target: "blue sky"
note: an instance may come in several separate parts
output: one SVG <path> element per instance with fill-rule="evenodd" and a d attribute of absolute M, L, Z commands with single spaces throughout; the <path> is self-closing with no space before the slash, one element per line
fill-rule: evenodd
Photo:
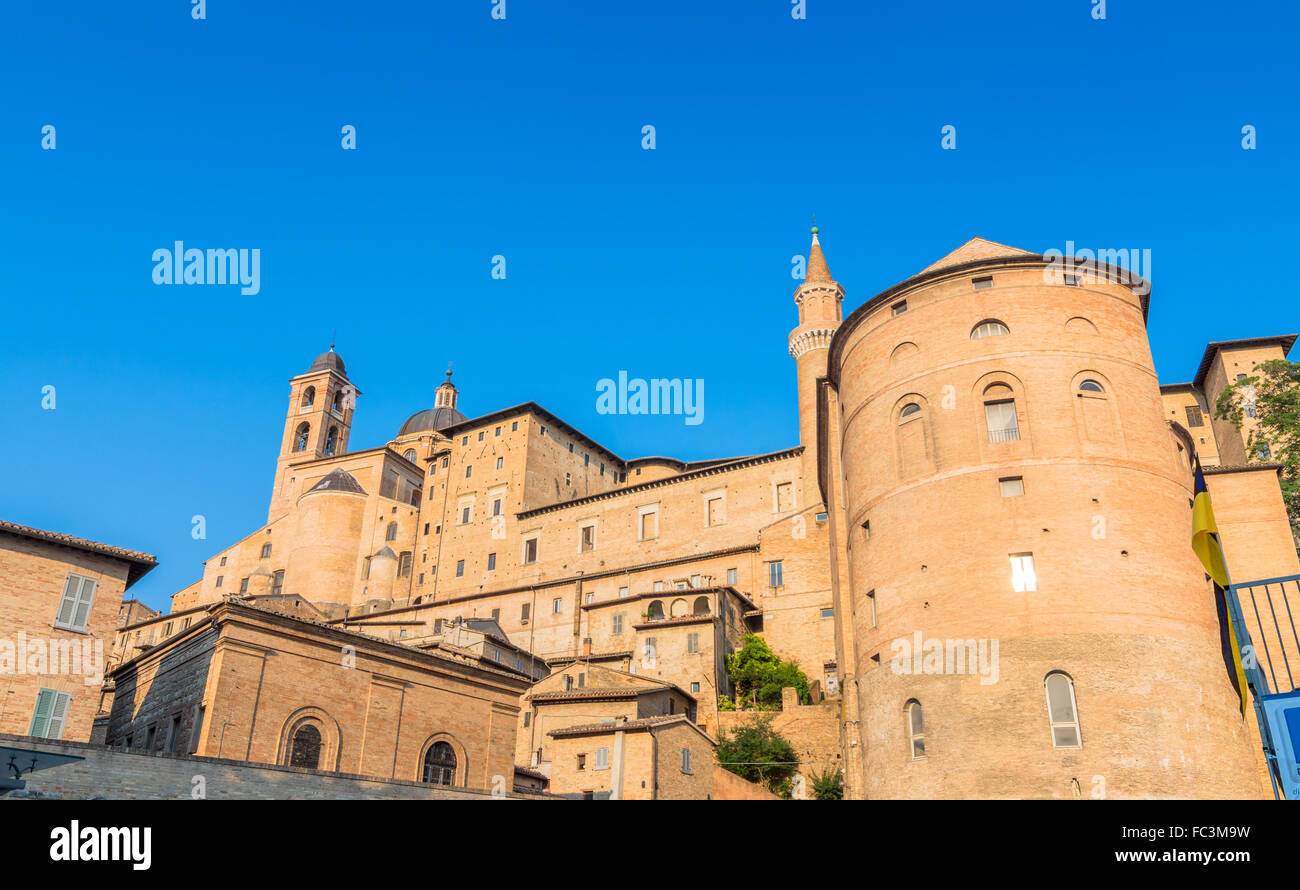
<path fill-rule="evenodd" d="M 1190 380 L 1206 340 L 1293 332 L 1297 188 L 1296 3 L 1108 2 L 1105 21 L 1093 20 L 1090 0 L 914 3 L 808 0 L 806 20 L 792 19 L 790 0 L 724 0 L 692 3 L 507 0 L 505 21 L 491 18 L 492 0 L 286 4 L 209 0 L 206 21 L 193 21 L 187 0 L 123 4 L 8 0 L 0 36 L 0 461 L 0 518 L 157 553 L 162 564 L 132 591 L 154 607 L 199 575 L 201 560 L 264 520 L 290 378 L 334 338 L 360 391 L 353 448 L 384 443 L 410 413 L 428 406 L 449 359 L 470 417 L 533 398 L 621 455 L 670 454 L 689 459 L 780 449 L 798 441 L 793 369 L 785 338 L 795 319 L 791 257 L 805 252 L 814 211 L 832 272 L 847 290 L 846 311 L 976 235 L 1029 249 L 1133 247 L 1152 250 L 1151 340 L 1162 381 Z M 705 422 L 595 414 L 596 381 L 625 369 L 633 376 L 700 378 L 705 382 Z M 261 293 L 246 296 L 231 286 L 154 286 L 152 252 L 178 239 L 192 247 L 261 249 Z M 340 149 L 342 125 L 357 127 L 357 151 Z M 957 127 L 957 150 L 940 150 L 942 126 Z M 208 540 L 190 538 L 193 515 L 206 516 Z M 1258 149 L 1242 150 L 1242 126 L 1257 127 Z M 42 126 L 56 126 L 56 150 L 41 150 Z M 506 280 L 490 277 L 492 256 L 506 256 Z M 642 126 L 656 127 L 657 149 L 642 150 Z M 56 386 L 56 410 L 42 410 L 45 385 Z"/>

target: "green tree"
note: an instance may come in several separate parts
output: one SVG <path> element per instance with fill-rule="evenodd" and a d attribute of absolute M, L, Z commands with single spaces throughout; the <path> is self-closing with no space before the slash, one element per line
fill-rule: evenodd
<path fill-rule="evenodd" d="M 781 708 L 783 687 L 796 688 L 801 703 L 809 703 L 808 679 L 795 663 L 784 661 L 774 654 L 763 639 L 751 634 L 745 637 L 740 651 L 727 656 L 727 671 L 732 684 L 736 690 L 736 707 L 748 705 L 761 710 L 775 710 Z"/>
<path fill-rule="evenodd" d="M 843 800 L 844 791 L 843 783 L 839 771 L 831 768 L 821 771 L 809 771 L 808 778 L 815 800 Z"/>
<path fill-rule="evenodd" d="M 722 733 L 716 752 L 717 762 L 726 769 L 749 781 L 764 785 L 772 792 L 788 799 L 791 792 L 791 779 L 798 769 L 797 755 L 789 742 L 772 728 L 769 720 L 763 720 L 756 725 L 738 727 L 734 731 Z"/>
<path fill-rule="evenodd" d="M 1276 359 L 1260 363 L 1251 375 L 1231 383 L 1220 393 L 1215 406 L 1215 417 L 1230 421 L 1240 432 L 1246 419 L 1252 417 L 1257 421 L 1247 438 L 1247 457 L 1250 462 L 1276 461 L 1282 463 L 1281 487 L 1293 534 L 1300 534 L 1300 363 Z"/>

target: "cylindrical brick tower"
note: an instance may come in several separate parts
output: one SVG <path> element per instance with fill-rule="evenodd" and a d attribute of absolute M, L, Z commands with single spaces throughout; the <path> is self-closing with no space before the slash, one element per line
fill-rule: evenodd
<path fill-rule="evenodd" d="M 798 308 L 798 325 L 788 336 L 789 353 L 796 360 L 800 442 L 804 449 L 801 466 L 801 498 L 796 508 L 803 510 L 821 500 L 817 479 L 818 430 L 817 423 L 817 380 L 827 374 L 827 353 L 832 337 L 842 318 L 843 288 L 833 280 L 818 240 L 818 229 L 813 227 L 811 244 L 803 283 L 795 291 L 793 297 Z"/>
<path fill-rule="evenodd" d="M 366 494 L 354 477 L 343 469 L 335 469 L 298 498 L 292 539 L 295 543 L 287 562 L 285 593 L 299 594 L 313 603 L 328 603 L 343 607 L 351 603 L 357 569 L 355 543 L 362 539 L 366 499 Z M 348 542 L 348 546 L 340 546 L 340 542 Z"/>
<path fill-rule="evenodd" d="M 976 239 L 923 272 L 868 301 L 842 322 L 830 347 L 827 367 L 841 404 L 845 505 L 849 538 L 849 590 L 840 594 L 856 651 L 843 654 L 857 681 L 861 741 L 847 755 L 861 758 L 865 796 L 875 798 L 1230 798 L 1259 796 L 1258 765 L 1222 659 L 1214 600 L 1191 548 L 1191 473 L 1174 431 L 1165 421 L 1147 336 L 1145 284 L 1090 267 L 1067 277 L 1042 256 Z"/>

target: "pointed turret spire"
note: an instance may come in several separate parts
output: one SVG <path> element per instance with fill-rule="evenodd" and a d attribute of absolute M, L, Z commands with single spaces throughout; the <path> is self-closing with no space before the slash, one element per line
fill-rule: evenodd
<path fill-rule="evenodd" d="M 818 239 L 819 227 L 813 226 L 811 230 L 812 238 L 812 243 L 809 254 L 805 278 L 805 283 L 814 282 L 821 282 L 828 283 L 833 281 Z"/>

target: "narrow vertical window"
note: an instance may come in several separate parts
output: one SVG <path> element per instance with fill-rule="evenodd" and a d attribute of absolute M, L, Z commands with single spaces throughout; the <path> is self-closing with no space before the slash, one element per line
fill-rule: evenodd
<path fill-rule="evenodd" d="M 1020 440 L 1020 437 L 1014 399 L 985 402 L 986 421 L 988 432 L 988 441 L 994 444 Z"/>
<path fill-rule="evenodd" d="M 1071 678 L 1063 672 L 1052 672 L 1045 677 L 1045 687 L 1053 745 L 1058 748 L 1081 748 L 1081 738 L 1074 689 Z"/>
<path fill-rule="evenodd" d="M 905 713 L 911 759 L 916 760 L 925 758 L 924 730 L 922 708 L 918 701 L 910 700 L 905 707 Z"/>
<path fill-rule="evenodd" d="M 1021 553 L 1009 555 L 1012 571 L 1012 579 L 1013 589 L 1017 592 L 1031 592 L 1036 591 L 1036 575 L 1032 553 Z"/>

